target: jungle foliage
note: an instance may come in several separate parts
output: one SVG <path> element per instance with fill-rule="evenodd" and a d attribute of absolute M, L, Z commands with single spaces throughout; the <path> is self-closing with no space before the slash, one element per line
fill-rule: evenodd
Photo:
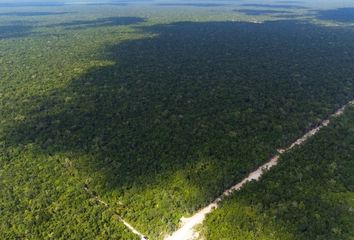
<path fill-rule="evenodd" d="M 190 22 L 179 16 L 173 16 L 179 22 L 171 23 L 169 18 L 153 18 L 135 9 L 117 12 L 110 6 L 97 9 L 93 6 L 79 12 L 73 7 L 58 8 L 66 14 L 14 14 L 14 10 L 1 18 L 0 33 L 0 168 L 0 218 L 1 224 L 0 237 L 5 239 L 24 238 L 43 238 L 88 239 L 92 236 L 105 239 L 109 236 L 132 240 L 132 236 L 117 220 L 118 214 L 153 239 L 160 238 L 177 227 L 181 216 L 191 214 L 273 155 L 276 149 L 287 145 L 347 101 L 353 98 L 354 86 L 352 63 L 354 56 L 353 32 L 349 29 L 333 29 L 295 21 L 276 21 L 259 24 L 224 21 Z M 82 190 L 85 184 L 113 207 L 107 209 L 102 208 Z M 42 13 L 51 12 L 43 6 Z M 202 19 L 209 20 L 209 15 Z"/>

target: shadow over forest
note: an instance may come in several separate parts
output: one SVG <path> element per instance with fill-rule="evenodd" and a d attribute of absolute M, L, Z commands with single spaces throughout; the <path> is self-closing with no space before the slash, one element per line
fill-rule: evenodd
<path fill-rule="evenodd" d="M 293 13 L 289 11 L 271 10 L 265 10 L 247 9 L 243 9 L 239 10 L 233 10 L 236 12 L 245 13 L 243 14 L 255 16 L 264 15 L 282 14 L 286 14 Z"/>
<path fill-rule="evenodd" d="M 141 23 L 145 21 L 145 19 L 144 18 L 136 17 L 109 17 L 107 18 L 101 18 L 94 20 L 76 20 L 76 21 L 60 23 L 60 24 L 49 25 L 46 27 L 64 27 L 68 29 L 81 29 L 97 27 L 104 27 L 113 26 L 128 25 Z"/>
<path fill-rule="evenodd" d="M 6 25 L 0 25 L 0 39 L 15 38 L 24 37 L 28 36 L 32 34 L 31 29 L 32 31 L 33 27 L 29 25 L 25 25 L 18 23 L 12 23 L 14 24 Z"/>
<path fill-rule="evenodd" d="M 339 9 L 334 9 L 328 10 L 318 11 L 317 16 L 318 19 L 325 20 L 329 20 L 346 23 L 354 22 L 354 8 L 337 8 Z"/>
<path fill-rule="evenodd" d="M 162 6 L 179 7 L 217 7 L 224 6 L 227 4 L 213 3 L 159 3 L 155 5 Z"/>
<path fill-rule="evenodd" d="M 272 8 L 277 9 L 275 8 L 288 9 L 307 9 L 307 7 L 300 5 L 284 4 L 251 4 L 245 3 L 247 4 L 242 4 L 242 6 L 251 7 L 257 7 L 268 8 Z"/>
<path fill-rule="evenodd" d="M 71 13 L 73 12 L 2 12 L 4 13 L 0 13 L 0 16 L 15 16 L 24 17 L 41 16 L 45 16 L 58 15 L 62 15 Z"/>
<path fill-rule="evenodd" d="M 132 4 L 131 0 L 130 2 L 110 2 L 104 3 L 106 2 L 100 3 L 87 3 L 84 5 L 95 6 L 124 6 L 122 7 L 128 6 Z"/>
<path fill-rule="evenodd" d="M 124 213 L 129 220 L 152 236 L 158 236 L 161 231 L 171 231 L 177 226 L 180 215 L 192 211 L 209 201 L 273 154 L 276 148 L 285 146 L 342 104 L 353 98 L 354 86 L 352 63 L 354 59 L 354 46 L 351 31 L 330 29 L 313 25 L 287 21 L 279 21 L 261 24 L 222 22 L 197 23 L 185 22 L 140 28 L 144 31 L 158 34 L 153 38 L 127 41 L 117 45 L 107 46 L 105 60 L 114 61 L 115 65 L 95 68 L 76 79 L 65 89 L 54 90 L 38 103 L 27 106 L 28 111 L 23 121 L 14 121 L 13 126 L 6 129 L 6 144 L 14 146 L 32 144 L 45 154 L 67 154 L 77 168 L 91 176 L 102 175 L 104 179 L 97 179 L 97 190 L 102 194 L 116 192 L 125 202 L 127 208 Z M 93 27 L 143 21 L 135 18 L 119 18 L 66 24 L 68 26 L 80 26 Z"/>

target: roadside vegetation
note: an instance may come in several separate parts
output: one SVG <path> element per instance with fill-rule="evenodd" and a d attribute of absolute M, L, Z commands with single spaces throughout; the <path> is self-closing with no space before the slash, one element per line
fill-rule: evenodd
<path fill-rule="evenodd" d="M 328 240 L 349 240 L 354 238 L 353 224 L 354 220 L 354 180 L 353 176 L 354 168 L 353 158 L 354 154 L 354 108 L 352 107 L 346 111 L 345 115 L 337 119 L 326 128 L 322 129 L 320 133 L 303 146 L 297 148 L 281 157 L 279 165 L 275 167 L 265 174 L 259 182 L 252 182 L 221 204 L 220 208 L 208 216 L 203 226 L 203 236 L 207 239 L 245 239 L 290 239 L 305 240 L 309 239 Z"/>

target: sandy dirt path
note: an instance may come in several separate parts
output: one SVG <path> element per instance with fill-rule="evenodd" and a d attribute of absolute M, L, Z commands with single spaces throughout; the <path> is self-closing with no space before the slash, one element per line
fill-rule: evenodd
<path fill-rule="evenodd" d="M 272 157 L 268 162 L 261 166 L 256 170 L 251 173 L 244 179 L 240 182 L 228 189 L 224 191 L 222 195 L 220 196 L 207 206 L 195 213 L 192 217 L 188 218 L 181 218 L 181 227 L 176 231 L 163 239 L 168 240 L 192 240 L 198 238 L 199 234 L 194 228 L 203 222 L 207 214 L 211 212 L 216 208 L 223 198 L 228 196 L 234 192 L 239 190 L 243 187 L 245 183 L 254 180 L 258 181 L 261 177 L 264 172 L 277 165 L 279 160 L 280 156 L 292 149 L 296 146 L 301 145 L 305 142 L 310 138 L 315 135 L 324 127 L 328 126 L 332 117 L 337 117 L 341 116 L 344 112 L 345 108 L 349 105 L 354 105 L 354 99 L 339 109 L 335 113 L 331 115 L 329 119 L 324 120 L 320 123 L 318 127 L 312 129 L 285 149 L 278 149 L 278 154 Z"/>

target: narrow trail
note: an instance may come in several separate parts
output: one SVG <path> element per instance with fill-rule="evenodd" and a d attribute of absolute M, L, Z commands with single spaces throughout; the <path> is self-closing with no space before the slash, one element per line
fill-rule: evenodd
<path fill-rule="evenodd" d="M 120 215 L 116 213 L 120 222 L 122 222 L 129 230 L 140 238 L 140 240 L 146 240 L 149 239 L 137 230 L 120 216 Z M 88 186 L 86 183 L 83 188 L 83 189 L 87 195 L 88 194 L 91 198 L 95 199 L 97 203 L 102 205 L 106 208 L 110 208 L 109 204 L 102 200 L 96 195 L 90 191 Z M 62 163 L 62 167 L 66 169 L 70 172 L 71 170 L 67 165 L 63 164 Z M 74 173 L 73 175 L 75 175 Z"/>
<path fill-rule="evenodd" d="M 217 198 L 211 203 L 197 212 L 191 217 L 181 219 L 181 227 L 176 231 L 163 239 L 168 240 L 192 240 L 198 238 L 199 233 L 195 231 L 195 227 L 203 222 L 207 214 L 211 212 L 218 207 L 219 203 L 226 197 L 230 195 L 234 192 L 239 190 L 243 187 L 245 183 L 254 180 L 258 181 L 261 177 L 264 172 L 277 165 L 279 160 L 280 156 L 292 149 L 296 146 L 301 145 L 305 142 L 310 138 L 315 135 L 324 127 L 328 126 L 332 117 L 337 117 L 341 116 L 344 112 L 345 108 L 350 105 L 354 105 L 354 99 L 339 109 L 327 119 L 322 121 L 319 126 L 309 131 L 300 138 L 298 139 L 287 148 L 283 149 L 278 149 L 278 154 L 272 157 L 268 162 L 261 166 L 256 170 L 252 172 L 244 179 L 240 182 L 228 189 L 224 191 L 222 195 Z"/>
<path fill-rule="evenodd" d="M 137 230 L 120 216 L 118 215 L 119 222 L 120 220 L 129 230 L 140 238 L 140 240 L 145 240 L 149 239 Z M 91 192 L 90 191 L 87 185 L 84 186 L 84 191 L 93 198 L 100 204 L 106 206 L 104 207 L 109 208 L 109 204 L 108 204 L 102 200 L 97 196 Z"/>

